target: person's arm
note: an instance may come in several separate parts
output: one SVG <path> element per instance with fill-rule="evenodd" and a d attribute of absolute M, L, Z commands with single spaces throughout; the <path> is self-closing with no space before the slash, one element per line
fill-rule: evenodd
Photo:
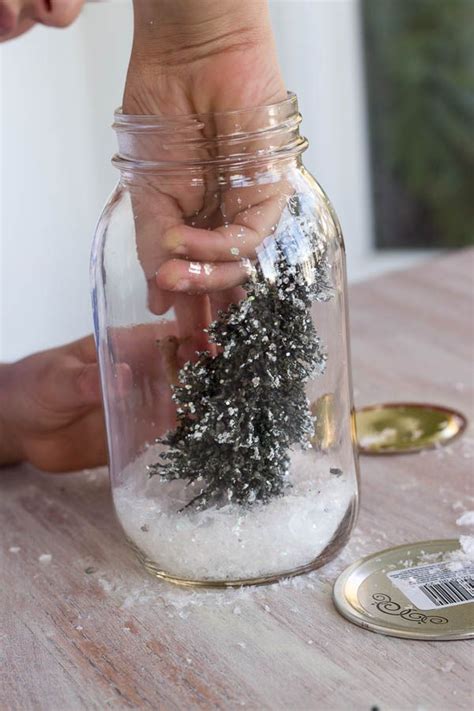
<path fill-rule="evenodd" d="M 154 0 L 134 0 L 134 39 L 124 95 L 123 108 L 126 113 L 167 115 L 168 116 L 239 109 L 274 103 L 286 98 L 286 90 L 279 68 L 266 0 Z"/>
<path fill-rule="evenodd" d="M 14 363 L 0 365 L 0 466 L 28 460 L 40 469 L 59 472 L 106 464 L 106 448 L 98 368 L 93 337 L 87 337 L 68 345 L 35 354 Z"/>

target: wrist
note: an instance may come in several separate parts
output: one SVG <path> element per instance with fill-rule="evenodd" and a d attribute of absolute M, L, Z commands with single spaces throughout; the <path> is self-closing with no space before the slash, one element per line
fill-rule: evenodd
<path fill-rule="evenodd" d="M 267 0 L 218 0 L 159 0 L 155 2 L 148 0 L 134 0 L 134 38 L 132 52 L 132 58 L 162 66 L 188 64 L 224 51 L 272 40 Z"/>
<path fill-rule="evenodd" d="M 154 3 L 144 0 L 135 0 L 135 36 L 123 98 L 124 113 L 169 116 L 237 110 L 276 103 L 286 98 L 286 89 L 280 71 L 269 18 L 266 0 L 222 0 L 218 4 L 213 0 L 158 0 Z"/>

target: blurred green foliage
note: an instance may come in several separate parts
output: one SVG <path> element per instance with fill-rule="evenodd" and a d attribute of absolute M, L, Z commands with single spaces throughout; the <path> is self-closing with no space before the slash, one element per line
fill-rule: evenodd
<path fill-rule="evenodd" d="M 362 0 L 369 110 L 369 121 L 378 246 L 385 247 L 461 246 L 474 243 L 474 145 L 472 133 L 474 120 L 474 0 Z"/>

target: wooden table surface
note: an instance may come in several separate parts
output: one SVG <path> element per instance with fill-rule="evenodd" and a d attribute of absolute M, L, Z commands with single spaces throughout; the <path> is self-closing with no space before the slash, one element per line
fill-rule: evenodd
<path fill-rule="evenodd" d="M 331 601 L 331 587 L 339 571 L 361 555 L 406 542 L 460 536 L 456 520 L 464 510 L 474 508 L 469 479 L 474 464 L 474 439 L 471 427 L 461 439 L 446 449 L 415 455 L 361 459 L 362 503 L 357 529 L 338 559 L 316 573 L 282 584 L 255 589 L 198 592 L 181 590 L 147 576 L 135 561 L 114 518 L 106 471 L 83 472 L 64 477 L 43 475 L 26 466 L 1 471 L 1 572 L 0 613 L 1 679 L 0 708 L 4 711 L 73 711 L 80 709 L 220 709 L 371 710 L 447 710 L 472 708 L 472 657 L 469 642 L 421 642 L 386 637 L 358 628 L 338 615 Z M 473 335 L 472 308 L 474 249 L 437 259 L 413 269 L 375 279 L 351 289 L 351 320 L 356 405 L 387 400 L 428 401 L 457 408 L 473 419 L 472 370 Z M 38 560 L 44 553 L 52 556 L 50 563 Z"/>

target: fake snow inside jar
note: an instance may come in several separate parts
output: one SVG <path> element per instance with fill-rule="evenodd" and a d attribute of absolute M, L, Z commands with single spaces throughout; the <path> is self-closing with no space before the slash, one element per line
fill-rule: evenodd
<path fill-rule="evenodd" d="M 281 103 L 249 110 L 172 118 L 114 115 L 120 152 L 113 158 L 121 177 L 98 223 L 92 256 L 93 303 L 106 415 L 113 497 L 120 524 L 143 564 L 153 574 L 182 584 L 233 585 L 272 581 L 316 568 L 331 559 L 346 542 L 355 520 L 358 495 L 357 458 L 354 435 L 346 308 L 344 247 L 338 221 L 326 196 L 301 163 L 307 141 L 299 133 L 300 116 L 294 94 Z"/>

